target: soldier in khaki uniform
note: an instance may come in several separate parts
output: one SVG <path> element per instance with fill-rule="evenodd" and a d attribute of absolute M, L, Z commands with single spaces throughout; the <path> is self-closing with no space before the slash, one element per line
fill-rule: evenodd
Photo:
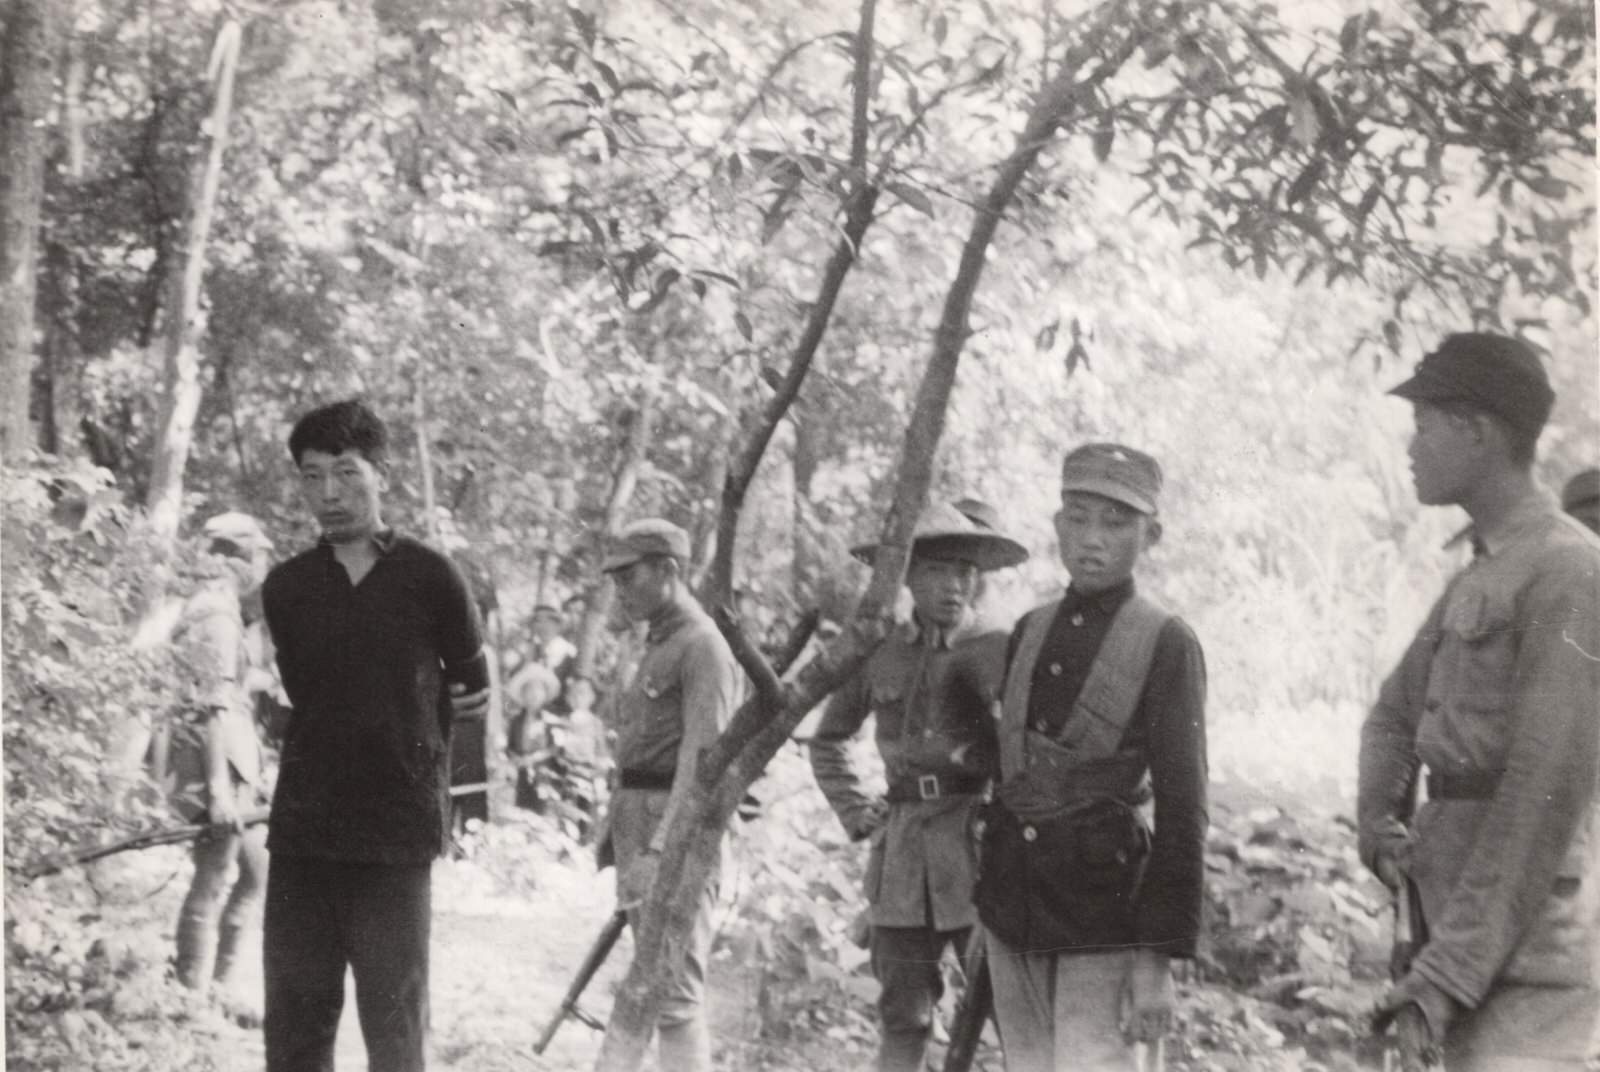
<path fill-rule="evenodd" d="M 177 926 L 177 974 L 184 986 L 203 991 L 214 983 L 226 992 L 246 934 L 252 930 L 265 888 L 267 865 L 264 826 L 243 827 L 242 816 L 265 801 L 263 758 L 245 680 L 249 666 L 241 600 L 258 590 L 268 567 L 272 544 L 254 518 L 236 511 L 210 518 L 203 533 L 213 572 L 185 602 L 172 640 L 185 675 L 173 724 L 161 728 L 154 740 L 154 767 L 167 787 L 175 810 L 188 822 L 208 821 L 214 828 L 196 840 L 193 850 L 194 874 Z M 230 871 L 237 863 L 237 879 L 230 884 Z"/>
<path fill-rule="evenodd" d="M 865 890 L 870 904 L 872 968 L 882 988 L 878 1004 L 882 1035 L 877 1066 L 886 1072 L 921 1069 L 942 984 L 939 962 L 946 944 L 963 951 L 976 917 L 972 899 L 977 854 L 970 823 L 995 768 L 998 748 L 992 713 L 1003 668 L 1006 634 L 977 622 L 972 606 L 981 572 L 1021 563 L 1028 552 L 1014 540 L 979 526 L 952 506 L 936 503 L 918 520 L 906 581 L 913 598 L 913 615 L 879 647 L 860 672 L 830 698 L 811 745 L 811 763 L 819 785 L 852 839 L 872 839 Z M 876 716 L 876 742 L 889 781 L 885 799 L 869 793 L 848 758 L 849 743 L 871 713 Z M 857 548 L 857 556 L 870 559 L 874 547 Z"/>
<path fill-rule="evenodd" d="M 738 667 L 725 640 L 689 591 L 684 576 L 690 545 L 684 530 L 662 519 L 637 520 L 622 530 L 601 566 L 615 584 L 620 608 L 631 621 L 648 623 L 646 650 L 627 689 L 619 696 L 616 718 L 617 784 L 600 847 L 600 866 L 616 863 L 619 904 L 635 908 L 650 890 L 669 820 L 682 796 L 673 789 L 690 783 L 699 753 L 714 741 L 732 715 L 738 692 Z M 715 871 L 702 899 L 683 964 L 676 969 L 658 1021 L 660 1067 L 678 1072 L 710 1072 L 710 1041 L 702 1000 L 712 935 L 711 920 L 718 885 Z"/>
<path fill-rule="evenodd" d="M 1415 1054 L 1438 1047 L 1450 1072 L 1536 1072 L 1582 1068 L 1597 1056 L 1595 1032 L 1600 1016 L 1600 757 L 1600 540 L 1567 515 L 1531 474 L 1536 444 L 1555 397 L 1536 354 L 1517 340 L 1485 333 L 1449 335 L 1393 393 L 1414 403 L 1415 427 L 1409 453 L 1418 498 L 1426 505 L 1460 505 L 1470 516 L 1474 559 L 1450 583 L 1381 692 L 1362 730 L 1359 814 L 1362 857 L 1391 888 L 1407 883 L 1421 907 L 1421 947 L 1404 976 L 1381 1001 L 1379 1024 L 1399 1019 L 1403 1044 Z M 1411 816 L 1411 789 L 1421 768 L 1428 800 Z"/>

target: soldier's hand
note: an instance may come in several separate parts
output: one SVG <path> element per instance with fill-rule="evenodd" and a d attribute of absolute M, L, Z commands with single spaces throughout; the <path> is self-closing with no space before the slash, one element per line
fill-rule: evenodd
<path fill-rule="evenodd" d="M 853 828 L 850 832 L 853 840 L 867 839 L 877 833 L 885 824 L 889 810 L 887 801 L 880 798 L 870 802 L 857 818 Z"/>
<path fill-rule="evenodd" d="M 1380 1001 L 1373 1019 L 1374 1030 L 1380 1034 L 1393 1027 L 1405 1072 L 1415 1072 L 1441 1066 L 1441 1057 L 1439 1044 L 1456 1012 L 1455 1003 L 1450 997 L 1420 977 L 1413 974 L 1407 976 L 1387 992 Z"/>
<path fill-rule="evenodd" d="M 1388 819 L 1376 833 L 1373 867 L 1378 878 L 1391 890 L 1399 890 L 1410 865 L 1412 841 L 1410 830 L 1397 819 Z"/>
<path fill-rule="evenodd" d="M 235 803 L 232 785 L 208 787 L 207 819 L 212 826 L 227 829 L 234 833 L 243 832 L 243 822 Z"/>
<path fill-rule="evenodd" d="M 488 713 L 490 702 L 490 688 L 485 688 L 468 694 L 465 684 L 453 683 L 448 686 L 454 715 L 459 718 L 482 717 Z"/>
<path fill-rule="evenodd" d="M 1162 953 L 1141 949 L 1134 952 L 1132 965 L 1127 981 L 1127 1016 L 1123 1032 L 1130 1042 L 1154 1042 L 1162 1038 L 1170 1029 L 1175 999 L 1175 990 L 1169 957 Z"/>

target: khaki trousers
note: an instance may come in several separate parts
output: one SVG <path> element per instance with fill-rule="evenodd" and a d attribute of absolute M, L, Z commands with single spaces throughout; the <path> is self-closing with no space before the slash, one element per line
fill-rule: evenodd
<path fill-rule="evenodd" d="M 1129 1043 L 1121 1029 L 1126 989 L 1134 954 L 1126 950 L 1103 953 L 1028 953 L 1009 948 L 990 931 L 986 936 L 996 1018 L 1008 1072 L 1162 1072 L 1163 1045 Z"/>

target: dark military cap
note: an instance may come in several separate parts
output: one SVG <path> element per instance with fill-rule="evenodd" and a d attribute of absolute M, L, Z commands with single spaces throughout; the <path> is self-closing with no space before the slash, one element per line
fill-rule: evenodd
<path fill-rule="evenodd" d="M 546 618 L 557 621 L 562 620 L 562 613 L 554 605 L 541 603 L 535 606 L 532 610 L 531 615 L 533 619 Z"/>
<path fill-rule="evenodd" d="M 1579 472 L 1569 479 L 1562 490 L 1561 503 L 1563 510 L 1568 510 L 1600 500 L 1600 469 L 1590 468 Z"/>
<path fill-rule="evenodd" d="M 1144 514 L 1154 515 L 1157 511 L 1157 501 L 1164 481 L 1160 464 L 1147 453 L 1114 443 L 1091 443 L 1076 448 L 1065 457 L 1062 469 L 1062 493 L 1077 491 L 1093 493 L 1124 504 Z"/>
<path fill-rule="evenodd" d="M 1532 348 L 1520 340 L 1492 333 L 1473 332 L 1448 335 L 1435 351 L 1424 356 L 1413 376 L 1388 392 L 1414 402 L 1466 402 L 1504 420 L 1510 427 L 1526 435 L 1537 436 L 1549 416 L 1555 396 L 1541 362 Z"/>
<path fill-rule="evenodd" d="M 623 528 L 613 540 L 601 567 L 602 572 L 609 573 L 626 567 L 645 558 L 653 556 L 670 556 L 684 562 L 689 559 L 689 537 L 683 529 L 663 519 L 645 519 L 631 523 Z"/>

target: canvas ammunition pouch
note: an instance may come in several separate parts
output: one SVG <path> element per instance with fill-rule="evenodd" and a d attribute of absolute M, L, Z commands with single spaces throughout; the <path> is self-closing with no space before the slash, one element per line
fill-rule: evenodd
<path fill-rule="evenodd" d="M 1149 805 L 1152 797 L 1147 760 L 1141 751 L 1118 749 L 1138 702 L 1166 613 L 1135 596 L 1118 611 L 1084 687 L 1059 735 L 1052 737 L 1027 728 L 1028 693 L 1034 667 L 1057 607 L 1045 608 L 1029 622 L 1008 674 L 1001 714 L 1002 781 L 995 797 L 980 813 L 981 864 L 975 899 L 983 923 L 1014 949 L 1087 949 L 1132 927 L 1137 892 L 1150 851 Z"/>

